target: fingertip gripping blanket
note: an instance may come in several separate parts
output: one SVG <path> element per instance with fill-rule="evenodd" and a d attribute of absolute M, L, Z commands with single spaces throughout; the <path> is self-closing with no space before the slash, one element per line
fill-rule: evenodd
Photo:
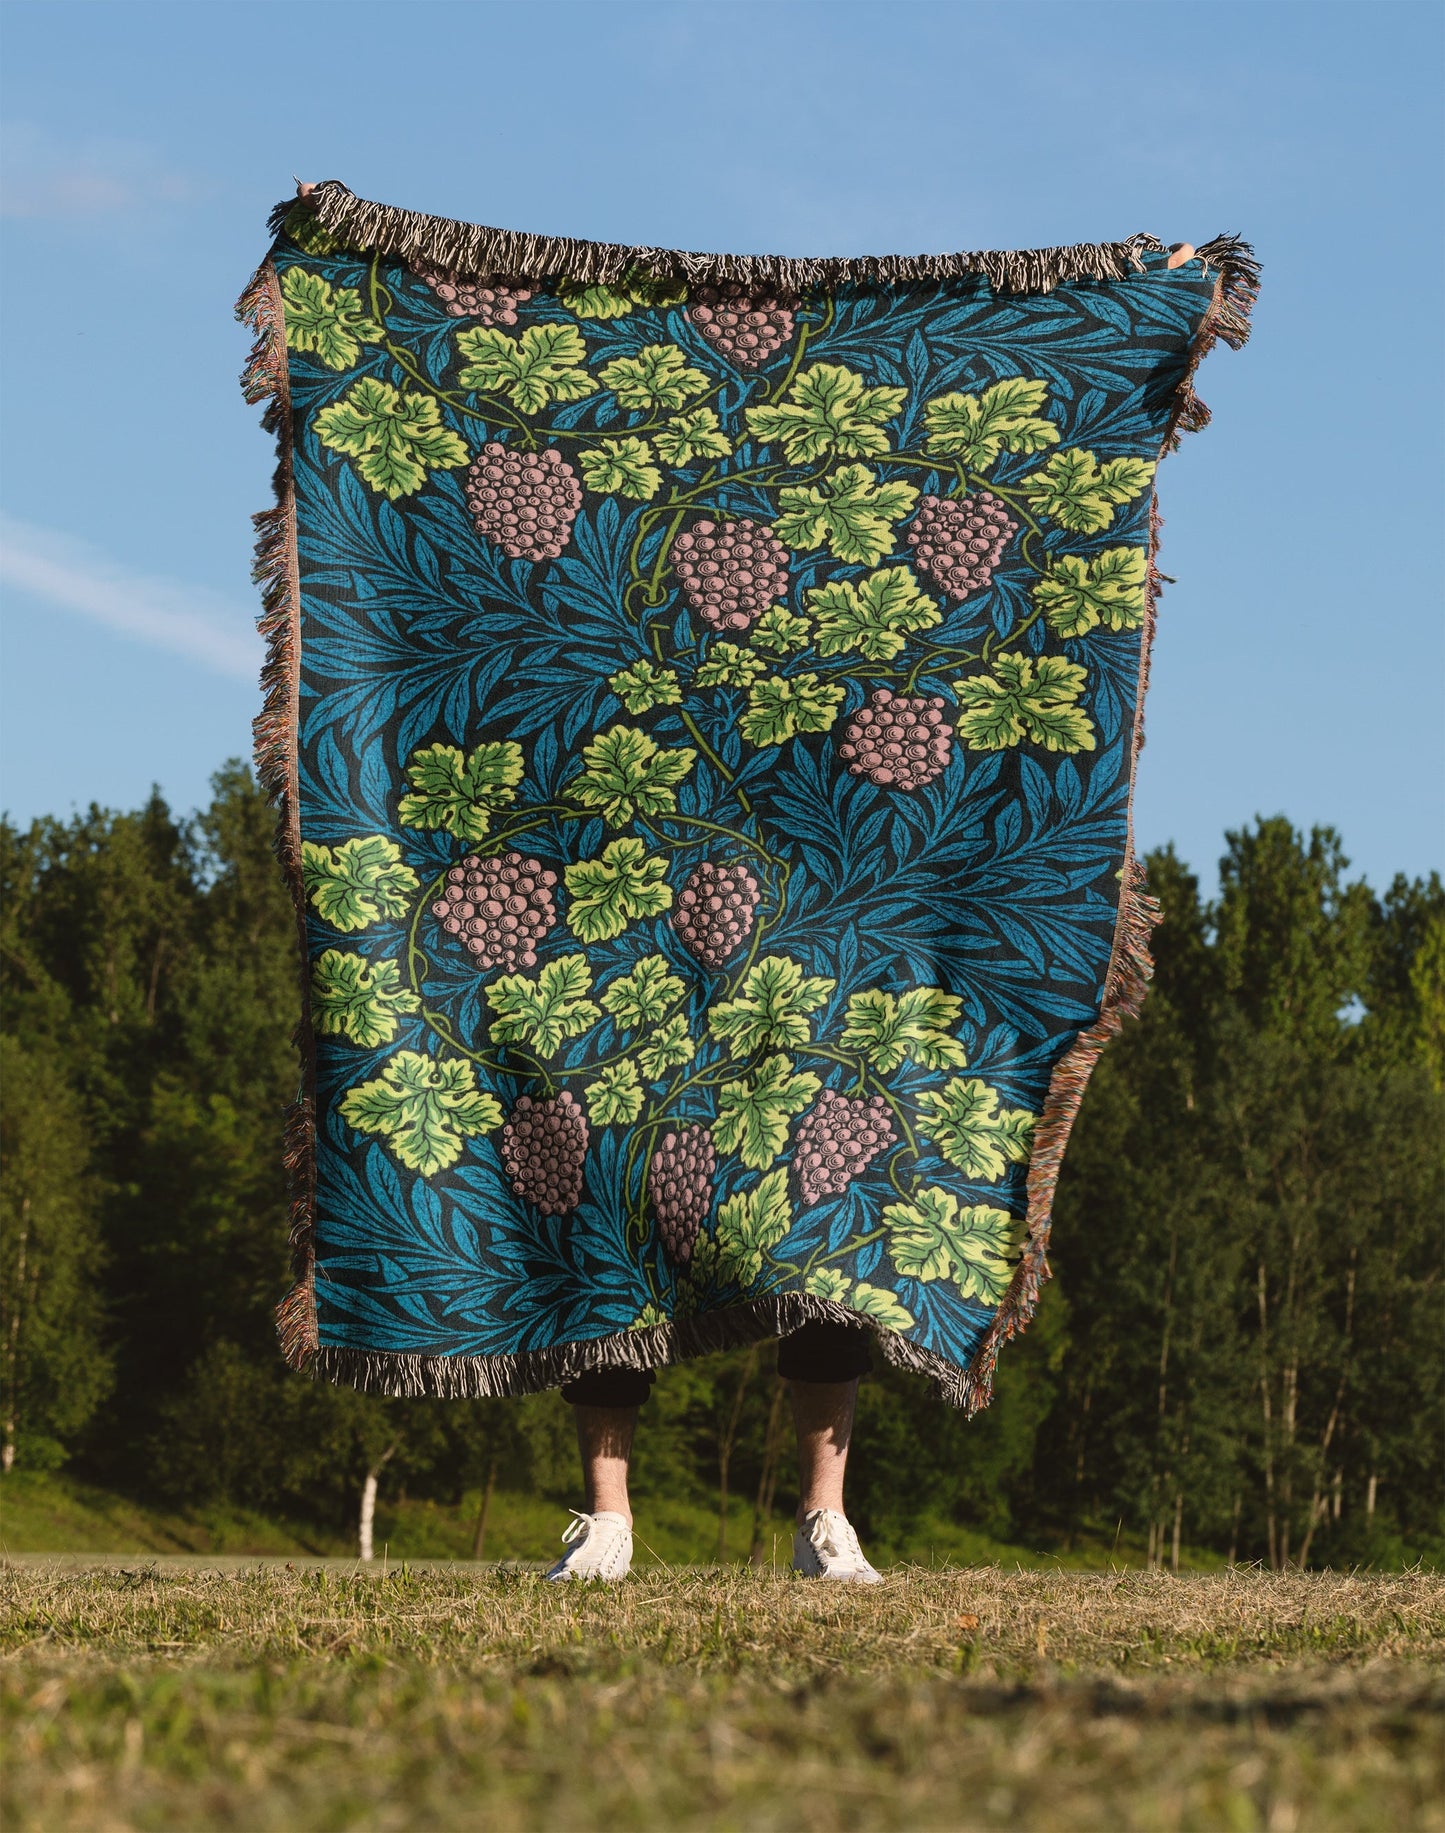
<path fill-rule="evenodd" d="M 987 1402 L 998 1346 L 1029 1319 L 1045 1269 L 1051 1199 L 1068 1131 L 1097 1052 L 1144 995 L 1153 907 L 1132 852 L 1130 802 L 1156 593 L 1154 469 L 1181 431 L 1205 423 L 1193 372 L 1214 339 L 1243 344 L 1258 275 L 1247 245 L 1221 237 L 1173 272 L 1155 238 L 1021 253 L 821 261 L 713 256 L 516 235 L 374 205 L 332 181 L 273 216 L 274 244 L 238 307 L 257 335 L 245 382 L 279 439 L 276 506 L 257 518 L 268 658 L 256 746 L 302 931 L 304 1085 L 287 1127 L 296 1282 L 278 1314 L 287 1359 L 379 1392 L 486 1395 L 549 1387 L 594 1366 L 651 1366 L 828 1318 L 870 1325 L 884 1354 L 971 1411 Z"/>

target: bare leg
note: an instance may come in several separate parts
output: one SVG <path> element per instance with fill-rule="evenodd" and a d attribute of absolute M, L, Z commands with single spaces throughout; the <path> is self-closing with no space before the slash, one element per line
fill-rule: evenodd
<path fill-rule="evenodd" d="M 632 1520 L 627 1483 L 629 1462 L 638 1409 L 634 1407 L 607 1407 L 574 1405 L 574 1411 L 586 1493 L 586 1508 L 589 1513 L 608 1512 L 624 1516 L 630 1528 Z"/>
<path fill-rule="evenodd" d="M 844 1514 L 844 1478 L 858 1390 L 858 1379 L 838 1383 L 790 1382 L 790 1390 L 798 1444 L 800 1482 L 797 1521 L 800 1526 L 807 1514 L 824 1507 Z"/>

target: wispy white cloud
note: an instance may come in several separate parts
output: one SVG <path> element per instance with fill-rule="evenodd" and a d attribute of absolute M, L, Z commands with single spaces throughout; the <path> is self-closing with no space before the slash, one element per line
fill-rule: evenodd
<path fill-rule="evenodd" d="M 172 169 L 145 143 L 118 139 L 67 141 L 36 125 L 22 121 L 6 125 L 0 162 L 0 216 L 27 219 L 119 216 L 147 207 L 185 203 L 199 196 L 202 189 L 190 175 Z"/>
<path fill-rule="evenodd" d="M 262 658 L 262 642 L 253 627 L 253 610 L 216 593 L 162 576 L 142 573 L 111 561 L 87 542 L 7 516 L 0 516 L 0 585 L 91 620 L 122 635 L 185 658 L 220 674 L 255 682 Z M 29 615 L 9 605 L 7 616 Z"/>

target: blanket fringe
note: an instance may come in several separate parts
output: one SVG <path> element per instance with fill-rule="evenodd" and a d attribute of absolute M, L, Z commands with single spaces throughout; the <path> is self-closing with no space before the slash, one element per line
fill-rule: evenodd
<path fill-rule="evenodd" d="M 263 427 L 278 438 L 278 460 L 273 482 L 276 503 L 253 517 L 256 535 L 252 576 L 263 598 L 258 628 L 267 645 L 261 676 L 262 707 L 252 724 L 256 775 L 278 815 L 273 845 L 291 895 L 297 922 L 301 1015 L 294 1037 L 302 1065 L 301 1090 L 285 1116 L 283 1156 L 286 1174 L 294 1285 L 275 1312 L 283 1355 L 292 1368 L 305 1368 L 318 1346 L 315 1295 L 314 1201 L 316 1177 L 313 1037 L 310 1024 L 304 888 L 302 882 L 296 747 L 299 669 L 299 575 L 296 553 L 289 378 L 282 305 L 274 267 L 269 256 L 250 281 L 236 308 L 236 316 L 255 331 L 255 340 L 240 381 L 247 401 L 264 404 Z"/>
<path fill-rule="evenodd" d="M 1165 452 L 1177 450 L 1183 433 L 1202 431 L 1212 420 L 1211 412 L 1195 391 L 1194 380 L 1200 364 L 1219 340 L 1238 351 L 1249 340 L 1251 314 L 1259 292 L 1260 268 L 1251 246 L 1236 236 L 1220 236 L 1195 251 L 1218 275 L 1213 302 L 1192 350 L 1187 372 L 1176 393 L 1174 412 L 1164 446 Z"/>
<path fill-rule="evenodd" d="M 721 281 L 768 285 L 791 291 L 846 282 L 889 284 L 983 276 L 997 292 L 1044 293 L 1065 282 L 1120 280 L 1143 270 L 1142 255 L 1163 251 L 1161 241 L 1142 232 L 1121 241 L 1023 250 L 961 252 L 914 256 L 798 257 L 697 252 L 520 233 L 398 208 L 362 199 L 337 179 L 318 184 L 306 201 L 321 226 L 341 245 L 428 263 L 459 276 L 510 275 L 541 277 L 559 275 L 578 284 L 614 284 L 635 273 L 697 285 Z M 1237 271 L 1248 248 L 1234 237 L 1219 237 L 1198 251 L 1208 264 Z M 278 232 L 296 203 L 289 198 L 276 206 L 270 223 Z"/>
<path fill-rule="evenodd" d="M 1157 497 L 1151 504 L 1149 557 L 1130 783 L 1130 819 L 1113 944 L 1099 1016 L 1056 1064 L 1037 1127 L 1028 1177 L 1024 1253 L 1004 1298 L 966 1370 L 840 1305 L 807 1294 L 783 1294 L 615 1336 L 508 1355 L 432 1357 L 319 1345 L 316 1314 L 314 1044 L 309 1019 L 296 753 L 299 664 L 299 579 L 296 559 L 291 417 L 282 305 L 269 256 L 236 306 L 257 337 L 241 382 L 249 401 L 266 403 L 263 425 L 278 436 L 275 507 L 258 514 L 255 573 L 264 601 L 259 627 L 267 641 L 263 709 L 255 722 L 256 772 L 278 812 L 276 849 L 297 910 L 303 1005 L 297 1039 L 303 1062 L 303 1091 L 287 1114 L 285 1143 L 294 1285 L 276 1312 L 286 1362 L 370 1393 L 453 1398 L 501 1396 L 554 1387 L 590 1369 L 653 1367 L 782 1335 L 813 1319 L 868 1326 L 890 1365 L 928 1377 L 943 1400 L 973 1415 L 989 1403 L 998 1351 L 1032 1319 L 1045 1280 L 1053 1200 L 1064 1151 L 1094 1065 L 1107 1043 L 1141 1008 L 1153 970 L 1149 937 L 1161 914 L 1135 856 L 1132 827 L 1133 775 L 1143 740 L 1143 711 L 1159 591 Z M 564 275 L 581 283 L 611 283 L 635 271 L 689 282 L 736 280 L 793 289 L 849 281 L 891 284 L 982 274 L 998 292 L 1045 292 L 1066 281 L 1120 279 L 1142 269 L 1141 255 L 1164 246 L 1153 236 L 1066 248 L 932 256 L 823 259 L 705 254 L 517 234 L 367 202 L 335 180 L 319 185 L 308 201 L 318 221 L 340 244 L 424 260 L 458 274 Z M 1196 338 L 1163 444 L 1164 453 L 1211 420 L 1193 385 L 1199 365 L 1218 340 L 1238 350 L 1248 339 L 1260 268 L 1247 242 L 1228 234 L 1195 250 L 1217 278 L 1213 302 Z M 297 203 L 288 197 L 271 212 L 270 230 L 279 235 Z"/>
<path fill-rule="evenodd" d="M 600 1338 L 510 1354 L 441 1357 L 374 1352 L 324 1345 L 314 1354 L 317 1373 L 365 1391 L 389 1396 L 461 1399 L 504 1397 L 556 1387 L 594 1369 L 655 1368 L 784 1335 L 812 1321 L 833 1321 L 853 1327 L 869 1327 L 882 1355 L 891 1365 L 928 1377 L 950 1404 L 963 1404 L 967 1376 L 955 1364 L 868 1320 L 843 1305 L 810 1295 L 793 1293 L 754 1300 L 717 1311 Z"/>
<path fill-rule="evenodd" d="M 1144 741 L 1144 716 L 1158 603 L 1164 581 L 1156 562 L 1162 521 L 1156 492 L 1151 498 L 1144 616 L 1140 632 L 1139 673 L 1131 751 L 1127 835 L 1114 940 L 1099 1016 L 1056 1064 L 1034 1136 L 1028 1179 L 1024 1253 L 991 1327 L 966 1371 L 959 1403 L 971 1417 L 989 1403 L 999 1348 L 1024 1329 L 1036 1311 L 1041 1286 L 1050 1276 L 1047 1255 L 1055 1192 L 1064 1152 L 1093 1068 L 1108 1041 L 1119 1032 L 1125 1018 L 1139 1016 L 1154 969 L 1149 940 L 1162 915 L 1158 902 L 1146 892 L 1146 875 L 1135 854 L 1133 822 L 1135 772 Z M 1219 340 L 1238 350 L 1247 340 L 1259 283 L 1259 265 L 1249 245 L 1236 236 L 1222 236 L 1195 251 L 1218 273 L 1213 301 L 1196 336 L 1160 454 L 1177 450 L 1182 432 L 1201 430 L 1212 418 L 1193 387 L 1199 364 Z"/>
<path fill-rule="evenodd" d="M 578 284 L 612 284 L 636 273 L 695 285 L 721 281 L 764 284 L 792 291 L 844 282 L 891 284 L 984 276 L 996 292 L 1045 293 L 1067 282 L 1120 280 L 1143 270 L 1143 254 L 1163 252 L 1164 243 L 1143 231 L 1121 241 L 1019 250 L 956 252 L 914 256 L 796 257 L 689 251 L 521 233 L 388 206 L 358 197 L 338 179 L 319 183 L 305 202 L 321 225 L 340 245 L 427 262 L 458 276 L 505 274 L 539 277 L 558 275 Z M 1237 236 L 1221 235 L 1195 250 L 1206 266 L 1224 276 L 1226 300 L 1216 331 L 1229 342 L 1243 343 L 1259 271 L 1250 247 Z M 288 198 L 278 203 L 271 215 L 271 232 L 279 233 L 297 202 Z"/>

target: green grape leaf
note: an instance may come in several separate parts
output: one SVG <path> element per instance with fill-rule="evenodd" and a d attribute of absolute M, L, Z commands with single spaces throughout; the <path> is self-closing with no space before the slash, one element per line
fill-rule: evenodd
<path fill-rule="evenodd" d="M 1101 625 L 1111 630 L 1138 629 L 1144 618 L 1148 555 L 1142 546 L 1111 546 L 1092 559 L 1067 554 L 1054 558 L 1033 588 L 1033 600 L 1056 635 L 1066 640 L 1081 637 Z"/>
<path fill-rule="evenodd" d="M 953 392 L 935 398 L 925 407 L 926 452 L 955 457 L 968 469 L 985 470 L 1005 449 L 1016 454 L 1035 454 L 1059 443 L 1058 427 L 1039 413 L 1048 390 L 1045 381 L 1013 376 L 976 393 Z"/>
<path fill-rule="evenodd" d="M 302 878 L 307 895 L 319 915 L 337 929 L 352 933 L 380 920 L 401 917 L 407 910 L 408 896 L 418 890 L 417 876 L 403 861 L 397 844 L 382 835 L 347 840 L 335 848 L 304 841 L 302 848 Z"/>
<path fill-rule="evenodd" d="M 599 858 L 567 864 L 564 874 L 568 895 L 567 924 L 580 942 L 588 944 L 611 939 L 621 933 L 632 919 L 659 915 L 671 906 L 673 893 L 665 881 L 666 861 L 662 856 L 648 856 L 643 842 L 633 836 L 611 840 Z"/>
<path fill-rule="evenodd" d="M 1075 533 L 1094 534 L 1110 526 L 1116 506 L 1140 494 L 1151 482 L 1155 467 L 1152 462 L 1135 458 L 1108 459 L 1101 467 L 1094 454 L 1082 448 L 1068 448 L 1055 453 L 1045 465 L 1025 479 L 1023 486 L 1036 513 Z"/>
<path fill-rule="evenodd" d="M 666 1313 L 653 1301 L 648 1301 L 628 1328 L 633 1331 L 645 1330 L 661 1326 L 669 1321 Z"/>
<path fill-rule="evenodd" d="M 356 364 L 362 342 L 375 342 L 383 337 L 382 327 L 365 312 L 359 292 L 350 288 L 333 289 L 324 277 L 293 266 L 281 278 L 287 346 L 303 353 L 314 353 L 324 365 L 339 372 Z"/>
<path fill-rule="evenodd" d="M 669 1069 L 690 1061 L 695 1054 L 696 1044 L 689 1031 L 685 1015 L 678 1013 L 647 1035 L 637 1049 L 637 1060 L 644 1076 L 649 1081 L 659 1080 Z"/>
<path fill-rule="evenodd" d="M 701 457 L 722 457 L 732 454 L 733 446 L 722 429 L 718 416 L 712 408 L 699 406 L 672 419 L 654 434 L 655 447 L 663 462 L 674 467 L 684 466 Z"/>
<path fill-rule="evenodd" d="M 972 1179 L 992 1182 L 1003 1175 L 1009 1156 L 1005 1150 L 996 1092 L 979 1079 L 953 1077 L 942 1090 L 927 1090 L 918 1097 L 921 1114 L 917 1129 L 936 1145 L 941 1155 Z"/>
<path fill-rule="evenodd" d="M 744 1059 L 764 1049 L 808 1043 L 812 1037 L 808 1016 L 825 1003 L 837 984 L 833 978 L 806 976 L 798 963 L 785 955 L 764 956 L 748 970 L 739 993 L 732 999 L 710 1007 L 707 1020 L 714 1036 L 726 1043 L 733 1059 Z"/>
<path fill-rule="evenodd" d="M 774 606 L 765 611 L 752 628 L 749 640 L 754 647 L 766 649 L 779 654 L 793 653 L 807 647 L 811 639 L 810 626 L 806 620 L 791 613 L 781 606 Z"/>
<path fill-rule="evenodd" d="M 1016 1164 L 1026 1164 L 1031 1156 L 1034 1132 L 1038 1117 L 1026 1109 L 1001 1107 L 998 1118 L 998 1144 L 1006 1159 Z"/>
<path fill-rule="evenodd" d="M 806 1276 L 803 1286 L 804 1291 L 814 1296 L 840 1303 L 848 1303 L 848 1294 L 852 1281 L 835 1268 L 821 1266 L 816 1268 Z"/>
<path fill-rule="evenodd" d="M 888 1253 L 899 1273 L 924 1283 L 949 1278 L 955 1266 L 952 1245 L 959 1206 L 956 1197 L 936 1186 L 928 1186 L 918 1193 L 913 1202 L 886 1205 L 882 1218 L 889 1231 Z"/>
<path fill-rule="evenodd" d="M 288 212 L 283 225 L 284 232 L 293 243 L 308 255 L 318 258 L 337 252 L 342 245 L 335 235 L 324 227 L 312 206 L 305 202 L 298 202 Z"/>
<path fill-rule="evenodd" d="M 860 1314 L 872 1318 L 889 1329 L 899 1332 L 912 1328 L 915 1321 L 913 1316 L 892 1293 L 860 1280 L 843 1301 Z"/>
<path fill-rule="evenodd" d="M 479 841 L 489 833 L 492 813 L 513 801 L 524 768 L 522 748 L 511 740 L 481 743 L 466 757 L 458 747 L 438 743 L 414 753 L 406 773 L 412 792 L 402 797 L 397 812 L 402 824 L 425 829 L 444 829 L 465 842 Z"/>
<path fill-rule="evenodd" d="M 645 346 L 632 355 L 616 358 L 604 365 L 598 373 L 602 384 L 613 391 L 620 406 L 627 410 L 645 412 L 655 408 L 679 410 L 695 397 L 708 391 L 710 385 L 708 376 L 689 366 L 683 353 L 676 345 L 659 343 Z"/>
<path fill-rule="evenodd" d="M 562 282 L 558 288 L 558 295 L 565 307 L 581 318 L 605 321 L 628 315 L 637 308 L 661 308 L 680 303 L 686 298 L 686 287 L 674 281 L 650 274 L 643 269 L 632 266 L 617 284 Z"/>
<path fill-rule="evenodd" d="M 1095 732 L 1088 713 L 1077 703 L 1088 681 L 1085 667 L 1048 654 L 1036 659 L 1022 652 L 1002 652 L 994 658 L 994 674 L 970 676 L 953 683 L 961 709 L 956 728 L 959 737 L 975 749 L 994 750 L 1012 747 L 1025 738 L 1053 752 L 1089 751 L 1095 749 Z"/>
<path fill-rule="evenodd" d="M 628 1058 L 618 1063 L 606 1066 L 584 1092 L 589 1119 L 594 1126 L 604 1126 L 620 1122 L 629 1125 L 637 1119 L 643 1104 L 643 1090 L 639 1082 L 636 1065 Z"/>
<path fill-rule="evenodd" d="M 900 410 L 908 392 L 897 386 L 867 386 L 859 374 L 839 365 L 817 363 L 802 371 L 792 382 L 784 403 L 747 408 L 746 417 L 753 436 L 764 443 L 782 441 L 789 463 L 807 463 L 829 453 L 844 457 L 878 456 L 888 451 L 888 440 L 880 428 Z"/>
<path fill-rule="evenodd" d="M 339 1106 L 341 1117 L 357 1130 L 382 1137 L 400 1163 L 426 1177 L 453 1164 L 461 1156 L 466 1138 L 494 1130 L 503 1120 L 502 1108 L 491 1094 L 476 1090 L 473 1064 L 465 1059 L 437 1060 L 408 1050 L 393 1055 L 378 1077 L 348 1090 Z"/>
<path fill-rule="evenodd" d="M 724 685 L 747 687 L 767 672 L 767 663 L 746 649 L 727 641 L 715 641 L 710 646 L 706 658 L 695 674 L 693 686 L 700 687 Z"/>
<path fill-rule="evenodd" d="M 328 948 L 317 958 L 312 969 L 310 1007 L 313 1022 L 320 1035 L 343 1036 L 368 1049 L 392 1042 L 398 1032 L 399 1016 L 420 1010 L 419 996 L 401 986 L 400 967 L 395 959 L 367 960 L 364 956 Z"/>
<path fill-rule="evenodd" d="M 655 706 L 679 704 L 682 698 L 680 681 L 674 669 L 659 666 L 647 660 L 639 659 L 608 678 L 609 686 L 629 713 L 636 715 L 646 712 Z"/>
<path fill-rule="evenodd" d="M 664 955 L 655 953 L 641 959 L 630 972 L 611 981 L 601 994 L 601 1004 L 621 1028 L 627 1029 L 658 1021 L 685 995 L 686 989 L 681 979 L 673 973 Z"/>
<path fill-rule="evenodd" d="M 312 427 L 322 444 L 355 459 L 357 472 L 369 486 L 392 501 L 420 490 L 430 468 L 454 468 L 467 462 L 468 451 L 458 435 L 440 424 L 440 405 L 434 396 L 417 393 L 403 394 L 387 383 L 363 376 L 342 399 L 323 408 L 316 416 Z"/>
<path fill-rule="evenodd" d="M 1099 472 L 1099 486 L 1111 504 L 1120 505 L 1138 495 L 1151 483 L 1157 467 L 1154 461 L 1131 457 L 1118 457 L 1105 462 Z"/>
<path fill-rule="evenodd" d="M 718 1093 L 718 1114 L 711 1130 L 718 1149 L 724 1153 L 737 1152 L 748 1167 L 764 1171 L 786 1144 L 789 1119 L 800 1113 L 819 1089 L 819 1079 L 810 1072 L 795 1073 L 787 1056 L 777 1055 L 764 1060 L 755 1077 L 722 1086 Z"/>
<path fill-rule="evenodd" d="M 959 1239 L 955 1253 L 956 1265 L 954 1280 L 963 1295 L 995 1306 L 1003 1299 L 1011 1280 L 1016 1262 L 1012 1218 L 1007 1210 L 985 1206 L 970 1206 L 961 1209 L 958 1217 Z"/>
<path fill-rule="evenodd" d="M 985 1206 L 960 1207 L 956 1197 L 935 1185 L 920 1190 L 911 1202 L 890 1204 L 883 1210 L 883 1221 L 888 1230 L 887 1251 L 899 1274 L 927 1283 L 937 1279 L 950 1279 L 964 1296 L 997 1305 L 1007 1288 L 1012 1271 L 1012 1219 L 1006 1210 Z"/>
<path fill-rule="evenodd" d="M 824 683 L 813 673 L 804 673 L 791 677 L 770 677 L 754 683 L 749 690 L 749 702 L 740 722 L 741 735 L 756 746 L 779 744 L 797 733 L 826 731 L 834 724 L 846 694 L 842 687 Z"/>
<path fill-rule="evenodd" d="M 499 1044 L 520 1043 L 545 1058 L 554 1055 L 564 1042 L 585 1032 L 601 1015 L 600 1008 L 585 996 L 591 991 L 591 972 L 586 957 L 580 953 L 557 958 L 543 966 L 535 980 L 522 975 L 503 975 L 486 987 L 485 994 L 494 1015 L 489 1028 L 490 1039 Z"/>
<path fill-rule="evenodd" d="M 696 751 L 689 747 L 660 748 L 644 730 L 619 724 L 594 739 L 583 751 L 585 770 L 568 782 L 565 792 L 573 800 L 600 811 L 610 826 L 623 826 L 638 814 L 654 817 L 676 812 L 675 789 L 695 763 Z"/>
<path fill-rule="evenodd" d="M 787 1192 L 787 1168 L 781 1167 L 765 1176 L 750 1191 L 740 1191 L 719 1205 L 715 1240 L 723 1269 L 744 1289 L 751 1287 L 761 1275 L 763 1257 L 781 1242 L 790 1230 L 793 1219 Z"/>
<path fill-rule="evenodd" d="M 606 321 L 631 314 L 638 302 L 626 290 L 597 283 L 586 285 L 564 283 L 558 286 L 558 296 L 567 308 L 581 318 Z"/>
<path fill-rule="evenodd" d="M 820 485 L 784 486 L 778 494 L 780 512 L 773 525 L 777 537 L 788 547 L 806 551 L 826 545 L 835 558 L 846 563 L 876 566 L 896 545 L 894 525 L 914 508 L 919 492 L 904 482 L 878 482 L 866 465 L 844 465 Z"/>
<path fill-rule="evenodd" d="M 477 327 L 459 332 L 456 342 L 464 363 L 458 379 L 462 388 L 506 395 L 522 414 L 534 415 L 552 403 L 577 401 L 596 391 L 598 384 L 585 368 L 587 353 L 584 341 L 575 326 L 549 323 L 529 325 L 517 339 L 494 327 Z"/>
<path fill-rule="evenodd" d="M 933 986 L 911 987 L 899 999 L 879 988 L 868 988 L 850 996 L 840 1041 L 845 1049 L 858 1049 L 879 1073 L 892 1073 L 906 1058 L 926 1069 L 967 1066 L 964 1048 L 950 1033 L 961 1017 L 962 999 Z"/>
<path fill-rule="evenodd" d="M 834 579 L 805 593 L 806 601 L 813 620 L 816 648 L 821 655 L 830 656 L 851 652 L 873 661 L 890 660 L 904 648 L 907 634 L 939 624 L 942 615 L 936 603 L 920 594 L 913 573 L 905 567 L 890 567 L 855 580 Z"/>
<path fill-rule="evenodd" d="M 614 493 L 640 501 L 650 500 L 661 487 L 661 473 L 653 462 L 653 454 L 647 440 L 633 436 L 605 440 L 599 448 L 582 450 L 578 455 L 584 482 L 589 490 L 599 493 Z"/>
<path fill-rule="evenodd" d="M 700 1232 L 695 1241 L 691 1260 L 685 1280 L 679 1288 L 679 1296 L 687 1299 L 689 1312 L 696 1309 L 696 1296 L 706 1290 L 717 1271 L 719 1259 L 717 1243 L 711 1236 Z"/>

